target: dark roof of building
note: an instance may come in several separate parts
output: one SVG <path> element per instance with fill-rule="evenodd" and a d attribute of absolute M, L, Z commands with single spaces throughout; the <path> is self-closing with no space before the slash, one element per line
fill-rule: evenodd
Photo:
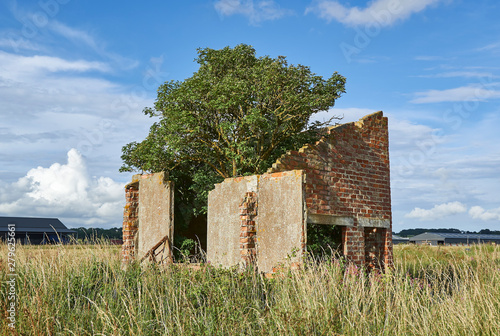
<path fill-rule="evenodd" d="M 434 240 L 443 240 L 447 238 L 450 239 L 455 239 L 484 240 L 500 240 L 500 235 L 490 234 L 480 234 L 458 233 L 450 233 L 430 232 L 426 232 L 419 235 L 410 238 L 411 241 Z"/>
<path fill-rule="evenodd" d="M 62 233 L 76 233 L 76 231 L 68 229 L 59 219 L 55 218 L 44 218 L 22 217 L 4 217 L 0 216 L 0 232 L 4 232 L 8 231 L 8 224 L 15 224 L 15 232 L 20 233 L 55 233 L 53 232 Z"/>

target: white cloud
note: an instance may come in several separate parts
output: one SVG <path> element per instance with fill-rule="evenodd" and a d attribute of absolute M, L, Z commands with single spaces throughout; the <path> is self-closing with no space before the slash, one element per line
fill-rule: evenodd
<path fill-rule="evenodd" d="M 449 71 L 451 72 L 447 72 L 430 75 L 422 75 L 417 77 L 430 78 L 453 78 L 457 77 L 462 78 L 498 78 L 498 76 L 494 75 L 490 72 L 470 71 Z"/>
<path fill-rule="evenodd" d="M 424 145 L 432 142 L 435 145 L 440 143 L 444 140 L 441 135 L 440 129 L 430 127 L 426 125 L 408 121 L 408 120 L 399 119 L 391 116 L 389 124 L 389 130 L 391 137 L 391 145 L 397 150 L 407 151 L 409 149 L 413 147 L 419 148 L 422 147 L 428 147 Z"/>
<path fill-rule="evenodd" d="M 110 60 L 121 69 L 131 69 L 138 66 L 139 62 L 108 51 L 106 48 L 104 43 L 99 43 L 99 41 L 86 31 L 70 27 L 53 19 L 48 26 L 49 29 L 55 33 L 65 38 L 76 46 L 79 47 L 89 48 L 100 56 Z"/>
<path fill-rule="evenodd" d="M 439 90 L 431 90 L 415 93 L 416 98 L 410 101 L 415 104 L 428 103 L 468 101 L 483 101 L 489 99 L 493 99 L 500 98 L 500 90 L 489 89 L 487 85 L 475 84 L 451 89 Z"/>
<path fill-rule="evenodd" d="M 500 207 L 495 209 L 487 210 L 486 210 L 480 206 L 473 206 L 469 211 L 469 215 L 474 219 L 479 219 L 487 221 L 488 220 L 496 220 L 500 221 Z"/>
<path fill-rule="evenodd" d="M 115 182 L 109 177 L 90 177 L 84 160 L 80 153 L 72 148 L 67 154 L 67 163 L 61 164 L 56 162 L 47 168 L 39 167 L 29 170 L 27 174 L 14 183 L 1 187 L 0 213 L 11 216 L 41 216 L 67 218 L 69 226 L 75 226 L 89 224 L 98 224 L 106 226 L 115 226 L 120 224 L 123 207 L 123 185 Z"/>
<path fill-rule="evenodd" d="M 142 82 L 130 92 L 131 88 L 127 88 L 109 80 L 99 77 L 100 73 L 109 71 L 111 67 L 109 63 L 81 60 L 69 60 L 57 57 L 40 55 L 28 56 L 17 55 L 0 51 L 0 100 L 2 104 L 0 108 L 0 113 L 7 115 L 11 113 L 13 118 L 27 114 L 35 114 L 39 116 L 50 112 L 74 115 L 78 113 L 96 115 L 103 117 L 114 115 L 123 116 L 124 105 L 131 111 L 135 112 L 150 104 L 154 91 L 153 87 L 162 83 L 159 79 L 165 74 L 163 73 L 146 74 Z M 29 120 L 22 123 L 12 122 L 17 127 L 23 127 Z M 153 85 L 148 82 L 155 81 Z M 55 123 L 61 123 L 57 119 Z"/>
<path fill-rule="evenodd" d="M 2 165 L 0 175 L 0 186 L 15 181 L 31 168 L 40 165 L 47 167 L 54 162 L 61 162 L 59 154 L 73 147 L 79 150 L 88 160 L 90 173 L 96 175 L 115 176 L 121 163 L 120 157 L 121 147 L 128 142 L 141 140 L 147 135 L 152 120 L 140 112 L 146 106 L 153 106 L 155 90 L 165 76 L 164 72 L 153 72 L 161 66 L 156 64 L 149 65 L 142 81 L 133 86 L 127 86 L 102 77 L 102 71 L 112 66 L 110 62 L 93 62 L 85 59 L 73 60 L 50 56 L 25 56 L 0 52 L 0 115 L 2 116 L 0 130 L 0 161 Z"/>
<path fill-rule="evenodd" d="M 440 56 L 420 55 L 419 56 L 415 56 L 414 59 L 418 61 L 445 61 L 449 60 L 448 58 L 441 56 Z"/>
<path fill-rule="evenodd" d="M 218 0 L 214 6 L 218 13 L 224 16 L 229 16 L 239 14 L 248 17 L 252 24 L 257 24 L 262 21 L 273 20 L 278 19 L 284 16 L 289 15 L 293 12 L 289 10 L 281 8 L 279 5 L 272 0 L 264 0 L 256 2 L 252 0 Z"/>
<path fill-rule="evenodd" d="M 21 50 L 38 51 L 42 48 L 41 47 L 31 41 L 24 38 L 20 38 L 16 36 L 8 36 L 8 33 L 3 33 L 4 37 L 0 38 L 0 48 L 8 48 L 16 50 Z"/>
<path fill-rule="evenodd" d="M 500 42 L 494 42 L 480 48 L 476 49 L 476 50 L 481 52 L 484 51 L 492 51 L 499 50 L 500 48 Z"/>
<path fill-rule="evenodd" d="M 17 81 L 30 80 L 34 77 L 45 76 L 51 73 L 64 72 L 85 72 L 94 70 L 95 71 L 104 72 L 109 71 L 109 66 L 104 63 L 98 62 L 91 62 L 83 60 L 70 61 L 56 57 L 36 55 L 32 56 L 26 56 L 16 55 L 0 51 L 0 68 L 1 70 L 0 79 L 4 80 Z"/>
<path fill-rule="evenodd" d="M 76 29 L 68 26 L 60 22 L 53 20 L 49 26 L 49 28 L 53 31 L 69 40 L 77 41 L 81 42 L 85 44 L 89 47 L 95 50 L 99 50 L 100 48 L 97 43 L 95 39 L 89 34 L 85 31 Z"/>
<path fill-rule="evenodd" d="M 389 26 L 398 21 L 404 20 L 414 13 L 422 11 L 429 6 L 441 0 L 375 0 L 370 2 L 368 6 L 364 8 L 354 7 L 346 7 L 337 1 L 325 0 L 314 1 L 313 5 L 307 8 L 306 13 L 312 12 L 320 17 L 329 21 L 335 20 L 344 24 L 351 26 L 377 24 L 381 26 Z"/>
<path fill-rule="evenodd" d="M 409 213 L 404 216 L 408 218 L 413 218 L 421 220 L 434 220 L 443 218 L 452 215 L 463 213 L 467 211 L 467 209 L 465 205 L 459 202 L 451 202 L 447 203 L 441 204 L 435 206 L 431 209 L 428 210 L 419 208 L 418 207 L 414 209 Z"/>

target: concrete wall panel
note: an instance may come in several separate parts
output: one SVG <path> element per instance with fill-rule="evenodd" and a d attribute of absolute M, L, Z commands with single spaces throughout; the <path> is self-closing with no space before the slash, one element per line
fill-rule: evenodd
<path fill-rule="evenodd" d="M 304 210 L 303 171 L 297 170 L 287 172 L 261 175 L 259 181 L 257 227 L 257 266 L 260 272 L 270 272 L 281 263 L 292 263 L 301 261 L 304 241 Z"/>
<path fill-rule="evenodd" d="M 173 183 L 165 180 L 165 176 L 163 172 L 149 175 L 143 175 L 139 182 L 139 219 L 137 257 L 139 260 L 154 246 L 163 238 L 168 234 L 171 242 L 173 238 L 173 221 L 174 217 L 173 208 Z M 171 251 L 165 249 L 164 257 L 171 256 Z"/>
<path fill-rule="evenodd" d="M 257 188 L 258 176 L 250 176 L 248 177 L 228 178 L 222 183 L 216 185 L 214 190 L 209 193 L 208 202 L 208 209 L 207 220 L 208 224 L 207 233 L 207 260 L 215 266 L 229 267 L 234 266 L 239 264 L 241 260 L 240 247 L 240 240 L 241 222 L 239 205 L 247 191 L 256 191 Z"/>

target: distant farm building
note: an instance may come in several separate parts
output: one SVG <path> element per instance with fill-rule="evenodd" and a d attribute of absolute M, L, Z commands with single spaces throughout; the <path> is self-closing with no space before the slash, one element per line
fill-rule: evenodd
<path fill-rule="evenodd" d="M 409 238 L 397 236 L 398 235 L 392 235 L 392 240 L 393 244 L 405 244 L 409 243 Z"/>
<path fill-rule="evenodd" d="M 8 232 L 15 232 L 16 243 L 25 244 L 37 244 L 60 243 L 64 243 L 69 241 L 70 236 L 76 234 L 76 231 L 68 229 L 58 218 L 43 218 L 21 217 L 0 217 L 0 237 L 4 242 L 8 237 Z M 12 229 L 9 231 L 9 227 Z"/>
<path fill-rule="evenodd" d="M 487 243 L 491 243 L 500 244 L 500 235 L 488 234 L 478 234 L 456 233 L 447 233 L 431 232 L 427 232 L 413 237 L 409 239 L 410 243 L 430 245 L 434 246 L 441 245 L 466 245 Z"/>

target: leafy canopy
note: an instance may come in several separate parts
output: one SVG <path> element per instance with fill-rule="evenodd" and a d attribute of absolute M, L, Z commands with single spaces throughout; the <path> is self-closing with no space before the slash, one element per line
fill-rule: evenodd
<path fill-rule="evenodd" d="M 310 121 L 312 114 L 330 109 L 345 90 L 345 78 L 336 72 L 326 80 L 310 71 L 309 67 L 301 65 L 289 65 L 284 56 L 273 58 L 268 56 L 258 57 L 251 46 L 240 44 L 233 48 L 228 47 L 218 50 L 207 48 L 199 49 L 196 61 L 200 66 L 193 76 L 183 81 L 169 81 L 160 86 L 154 108 L 145 108 L 144 113 L 152 117 L 159 117 L 159 121 L 154 123 L 147 138 L 139 143 L 133 142 L 123 147 L 123 164 L 121 171 L 139 170 L 152 172 L 181 170 L 189 173 L 192 178 L 202 178 L 204 185 L 215 179 L 264 172 L 274 160 L 291 147 L 301 146 L 305 141 L 315 140 L 319 135 L 314 131 L 331 123 L 335 117 L 323 123 Z M 193 166 L 196 170 L 202 169 L 204 178 L 194 176 Z"/>

